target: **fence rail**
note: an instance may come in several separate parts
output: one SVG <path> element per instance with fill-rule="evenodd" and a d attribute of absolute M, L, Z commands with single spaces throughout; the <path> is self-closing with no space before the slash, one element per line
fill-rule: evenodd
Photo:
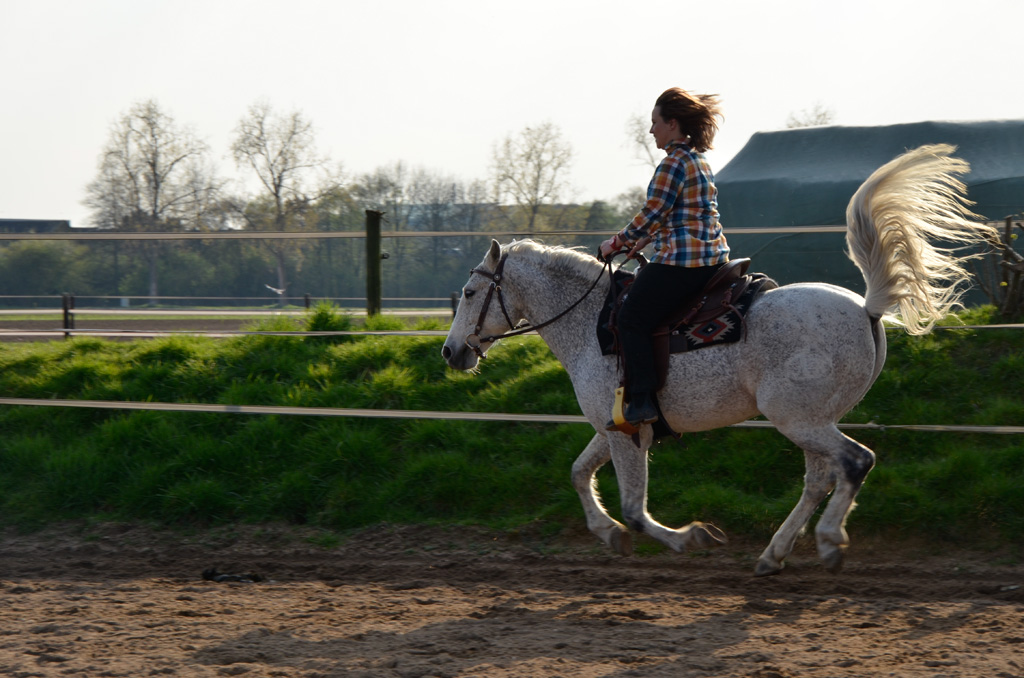
<path fill-rule="evenodd" d="M 193 232 L 155 232 L 91 231 L 82 233 L 0 233 L 0 240 L 73 240 L 80 241 L 101 240 L 219 240 L 276 239 L 285 240 L 367 238 L 367 231 L 227 231 Z M 540 237 L 563 236 L 611 236 L 615 231 L 575 230 L 558 230 L 538 232 L 518 230 L 500 231 L 380 231 L 381 238 L 445 237 Z M 789 234 L 812 233 L 846 233 L 846 225 L 836 226 L 804 226 L 756 228 L 750 227 L 736 227 L 727 229 L 729 234 Z"/>
<path fill-rule="evenodd" d="M 266 415 L 443 420 L 569 424 L 590 424 L 583 415 L 527 414 L 346 408 L 322 408 L 279 406 L 261 406 L 121 401 L 25 399 L 21 398 L 0 398 L 0 406 L 32 406 L 179 412 Z M 838 428 L 849 430 L 907 430 L 912 431 L 999 434 L 1024 434 L 1024 426 L 982 426 L 909 424 L 901 425 L 888 425 L 870 422 L 838 424 Z M 776 428 L 770 421 L 748 420 L 729 426 L 735 428 L 752 428 L 757 429 Z"/>
<path fill-rule="evenodd" d="M 402 336 L 445 336 L 448 332 L 429 330 L 389 331 L 375 332 L 362 330 L 321 332 L 294 331 L 233 330 L 219 328 L 215 330 L 191 329 L 174 329 L 76 328 L 75 320 L 77 316 L 140 318 L 245 318 L 300 317 L 308 313 L 307 309 L 264 308 L 260 309 L 158 308 L 75 308 L 73 297 L 69 301 L 66 294 L 61 308 L 0 309 L 0 318 L 23 316 L 61 316 L 61 326 L 41 329 L 13 328 L 0 328 L 0 339 L 17 337 L 42 339 L 61 338 L 69 339 L 75 336 L 97 336 L 115 338 L 158 338 L 179 335 L 203 336 L 217 338 L 250 335 L 295 336 L 356 336 L 379 335 Z M 451 298 L 451 309 L 385 309 L 380 313 L 392 317 L 426 317 L 447 316 L 455 312 L 457 299 Z M 1024 324 L 1018 323 L 936 326 L 934 330 L 961 330 L 1024 329 Z M 357 316 L 367 316 L 369 311 L 359 308 L 341 308 L 344 313 Z M 887 331 L 902 331 L 899 326 L 886 326 Z"/>

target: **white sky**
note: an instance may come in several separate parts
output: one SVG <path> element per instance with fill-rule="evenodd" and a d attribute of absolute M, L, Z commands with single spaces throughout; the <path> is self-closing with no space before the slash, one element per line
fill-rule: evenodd
<path fill-rule="evenodd" d="M 180 124 L 190 126 L 210 145 L 222 176 L 236 176 L 228 151 L 233 130 L 251 103 L 263 99 L 281 113 L 299 109 L 316 125 L 318 146 L 352 176 L 398 161 L 468 180 L 487 178 L 493 143 L 529 125 L 551 120 L 577 152 L 572 175 L 577 200 L 612 199 L 628 188 L 646 185 L 651 171 L 633 156 L 624 131 L 629 115 L 648 115 L 655 97 L 671 85 L 722 96 L 726 117 L 710 158 L 717 171 L 758 131 L 782 128 L 789 114 L 821 104 L 834 110 L 838 125 L 878 125 L 934 119 L 962 120 L 1024 118 L 1024 3 L 1019 0 L 619 0 L 109 0 L 0 0 L 0 218 L 52 218 L 86 226 L 88 211 L 81 203 L 112 123 L 138 101 L 153 98 Z"/>

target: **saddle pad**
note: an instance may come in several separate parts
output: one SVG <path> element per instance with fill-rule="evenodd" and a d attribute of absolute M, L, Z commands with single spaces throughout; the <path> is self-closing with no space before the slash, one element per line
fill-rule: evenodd
<path fill-rule="evenodd" d="M 700 324 L 678 327 L 670 334 L 669 353 L 679 353 L 719 344 L 736 342 L 743 337 L 742 319 L 759 294 L 778 286 L 774 281 L 763 274 L 754 273 L 750 284 L 734 305 L 736 311 L 729 309 L 717 317 Z M 614 337 L 609 325 L 615 301 L 633 280 L 633 274 L 618 269 L 613 276 L 614 282 L 599 316 L 597 326 L 598 340 L 604 355 L 614 355 Z"/>

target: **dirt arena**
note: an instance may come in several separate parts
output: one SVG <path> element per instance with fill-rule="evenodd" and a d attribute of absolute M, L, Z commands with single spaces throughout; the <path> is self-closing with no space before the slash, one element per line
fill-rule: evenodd
<path fill-rule="evenodd" d="M 750 576 L 760 544 L 731 544 L 709 553 L 621 558 L 608 555 L 587 535 L 578 533 L 545 541 L 462 528 L 376 528 L 341 541 L 308 529 L 247 527 L 179 535 L 119 524 L 88 527 L 75 524 L 30 535 L 0 534 L 0 676 L 211 676 L 350 677 L 747 676 L 756 678 L 898 676 L 1011 678 L 1024 675 L 1024 564 L 992 554 L 955 554 L 902 547 L 896 556 L 883 544 L 854 544 L 842 575 L 827 574 L 816 564 L 810 540 L 804 539 L 782 575 L 761 579 Z M 235 575 L 257 574 L 260 582 L 211 581 L 201 574 L 210 568 Z"/>

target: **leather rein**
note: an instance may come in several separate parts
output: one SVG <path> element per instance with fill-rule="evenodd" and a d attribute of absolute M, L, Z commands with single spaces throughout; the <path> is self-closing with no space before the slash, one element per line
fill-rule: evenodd
<path fill-rule="evenodd" d="M 503 271 L 507 258 L 507 252 L 502 254 L 496 267 L 493 272 L 477 268 L 471 269 L 470 274 L 478 274 L 491 279 L 473 334 L 466 336 L 465 345 L 471 349 L 482 359 L 486 357 L 481 349 L 482 343 L 491 342 L 510 337 L 517 336 L 538 330 L 552 324 L 566 315 L 583 302 L 595 288 L 607 269 L 610 273 L 612 257 L 606 260 L 600 272 L 583 296 L 567 308 L 548 320 L 536 325 L 515 325 L 511 319 L 506 306 L 501 286 Z M 496 295 L 502 312 L 510 330 L 502 334 L 481 337 L 480 333 L 492 300 Z M 470 341 L 475 338 L 476 344 Z"/>

